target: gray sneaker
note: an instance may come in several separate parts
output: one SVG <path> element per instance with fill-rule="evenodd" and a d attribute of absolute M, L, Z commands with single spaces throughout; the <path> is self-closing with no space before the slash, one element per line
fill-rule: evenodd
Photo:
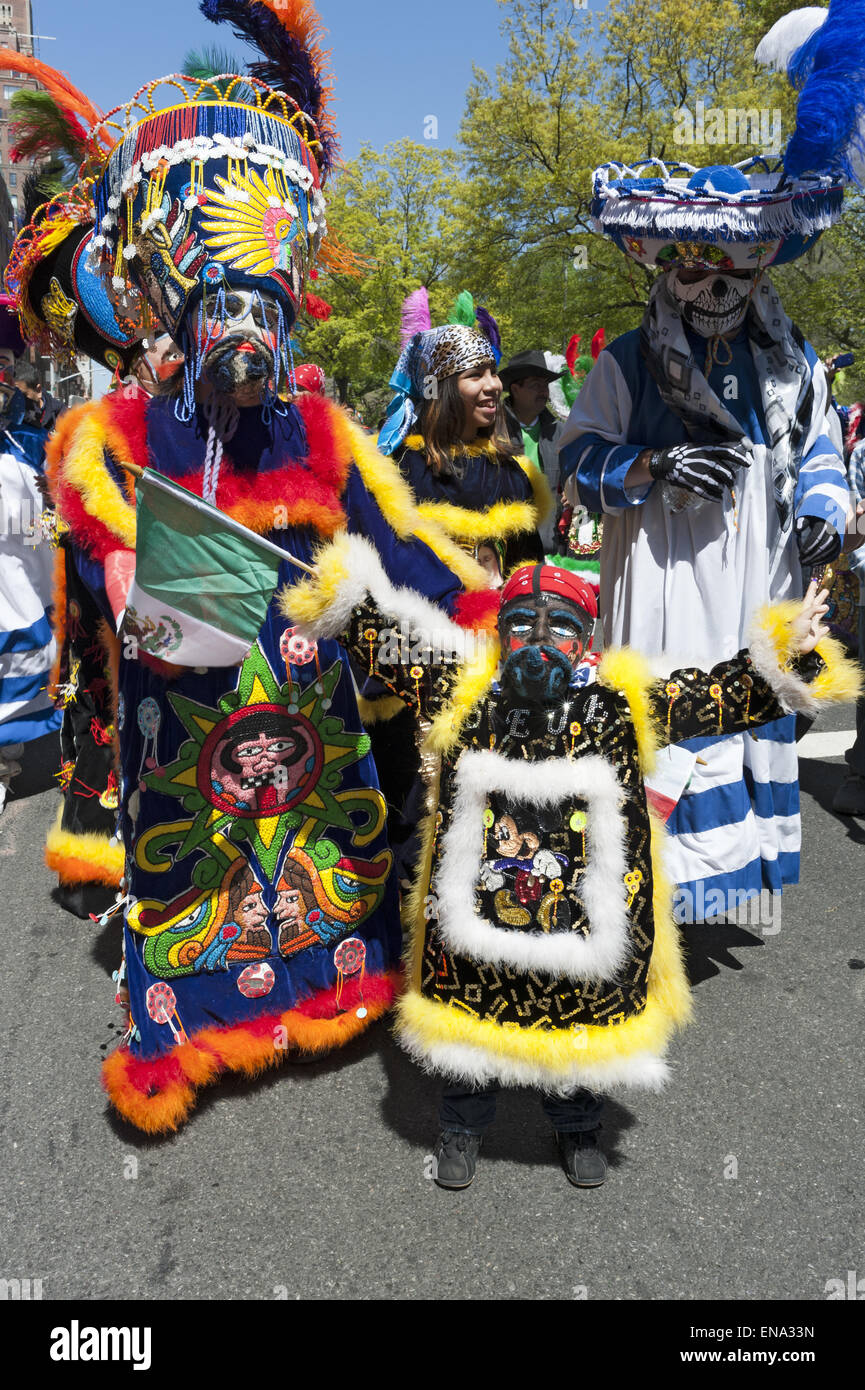
<path fill-rule="evenodd" d="M 597 1187 L 605 1182 L 608 1167 L 606 1159 L 600 1148 L 598 1139 L 599 1129 L 586 1132 L 556 1132 L 556 1140 L 564 1169 L 569 1182 L 577 1187 Z"/>
<path fill-rule="evenodd" d="M 852 773 L 847 775 L 835 793 L 832 804 L 832 809 L 836 814 L 855 816 L 865 816 L 865 779 Z"/>
<path fill-rule="evenodd" d="M 474 1180 L 478 1153 L 482 1143 L 482 1136 L 461 1132 L 443 1131 L 436 1141 L 433 1152 L 435 1161 L 435 1181 L 440 1187 L 455 1190 L 467 1188 Z"/>

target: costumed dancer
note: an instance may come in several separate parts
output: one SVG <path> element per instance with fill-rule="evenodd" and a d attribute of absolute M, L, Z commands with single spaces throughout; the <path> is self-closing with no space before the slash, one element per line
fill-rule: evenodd
<path fill-rule="evenodd" d="M 641 328 L 620 338 L 601 354 L 574 406 L 560 455 L 576 499 L 605 516 L 600 610 L 606 639 L 707 666 L 739 650 L 754 611 L 767 600 L 797 597 L 803 593 L 803 572 L 838 554 L 849 508 L 837 418 L 830 409 L 825 373 L 816 353 L 785 313 L 765 268 L 790 262 L 805 253 L 840 215 L 844 189 L 837 154 L 795 163 L 813 115 L 805 92 L 783 169 L 756 158 L 734 167 L 606 166 L 596 172 L 594 211 L 600 230 L 638 263 L 660 267 Z M 786 717 L 755 735 L 717 743 L 710 735 L 688 746 L 703 759 L 670 819 L 672 871 L 680 886 L 676 910 L 682 920 L 702 920 L 733 908 L 746 896 L 798 881 L 801 832 L 794 719 Z"/>
<path fill-rule="evenodd" d="M 357 1036 L 389 1007 L 395 995 L 401 940 L 384 806 L 344 651 L 336 642 L 300 643 L 273 601 L 253 647 L 238 652 L 236 663 L 182 665 L 182 634 L 158 595 L 143 607 L 138 589 L 120 630 L 130 658 L 119 661 L 117 716 L 122 764 L 121 825 L 126 854 L 125 968 L 131 1011 L 127 1040 L 104 1064 L 103 1083 L 120 1114 L 151 1133 L 175 1129 L 193 1107 L 197 1090 L 230 1069 L 254 1076 L 294 1052 L 323 1053 Z M 345 529 L 369 536 L 389 574 L 409 574 L 428 598 L 454 607 L 461 587 L 484 588 L 484 572 L 415 508 L 407 484 L 335 405 L 315 394 L 293 396 L 290 331 L 305 302 L 307 277 L 315 260 L 338 268 L 345 260 L 326 235 L 323 183 L 336 151 L 316 15 L 310 4 L 281 0 L 247 4 L 204 1 L 204 14 L 226 20 L 269 55 L 240 79 L 207 83 L 176 77 L 149 85 L 111 124 L 119 137 L 97 184 L 98 251 L 119 295 L 136 281 L 185 356 L 179 390 L 129 407 L 122 443 L 140 467 L 152 467 L 306 563 L 322 541 Z M 131 520 L 132 497 L 107 438 L 102 474 Z M 205 604 L 235 577 L 227 572 L 200 597 Z M 108 575 L 114 538 L 99 527 Z M 93 573 L 89 582 L 104 606 L 107 586 Z M 293 584 L 300 572 L 286 559 L 281 580 Z"/>
<path fill-rule="evenodd" d="M 50 685 L 62 721 L 60 778 L 62 801 L 46 841 L 45 863 L 59 875 L 58 900 L 66 909 L 81 917 L 104 912 L 116 896 L 123 873 L 124 856 L 117 831 L 118 794 L 116 733 L 111 698 L 111 668 L 117 661 L 117 644 L 110 611 L 100 607 L 87 580 L 87 566 L 100 567 L 108 550 L 99 543 L 105 532 L 113 537 L 110 550 L 128 541 L 128 509 L 112 504 L 118 483 L 101 484 L 103 434 L 122 441 L 125 398 L 121 392 L 64 413 L 47 446 L 47 483 L 58 512 L 58 541 L 54 570 L 54 628 L 59 651 Z M 71 371 L 79 355 L 88 357 L 115 373 L 129 373 L 142 355 L 143 322 L 114 308 L 102 278 L 87 267 L 95 215 L 85 184 L 39 209 L 15 241 L 6 276 L 27 341 Z"/>
<path fill-rule="evenodd" d="M 115 483 L 101 484 L 103 434 L 122 441 L 123 396 L 110 394 L 101 401 L 89 402 L 63 414 L 47 448 L 47 481 L 58 515 L 53 624 L 59 650 L 49 686 L 62 716 L 60 781 L 63 798 L 46 843 L 46 862 L 58 875 L 60 904 L 80 917 L 102 913 L 116 897 L 123 871 L 123 851 L 117 835 L 117 748 L 110 694 L 110 666 L 116 662 L 116 638 L 72 559 L 73 538 L 88 565 L 100 565 L 103 558 L 91 532 L 91 517 L 115 535 L 114 548 L 129 535 L 115 500 Z M 84 178 L 74 189 L 29 212 L 12 250 L 5 277 L 26 341 L 69 373 L 76 371 L 78 357 L 87 356 L 118 376 L 136 370 L 144 355 L 142 337 L 145 330 L 141 297 L 117 308 L 102 278 L 87 266 L 95 216 L 86 173 L 113 142 L 98 128 L 105 115 L 63 74 L 32 57 L 2 49 L 0 62 L 39 81 L 40 88 L 24 110 L 15 105 L 11 130 L 14 161 L 43 157 L 60 147 L 84 169 Z M 66 474 L 71 439 L 79 440 L 72 488 Z"/>
<path fill-rule="evenodd" d="M 41 410 L 35 408 L 20 389 L 13 389 L 0 421 L 0 811 L 4 808 L 11 779 L 20 771 L 27 744 L 59 729 L 61 717 L 47 691 L 56 649 L 50 623 L 52 552 L 45 530 L 39 478 L 43 470 L 47 432 L 39 422 Z M 9 301 L 0 306 L 0 342 L 14 356 L 25 349 Z"/>
<path fill-rule="evenodd" d="M 391 585 L 370 547 L 360 537 L 339 538 L 316 558 L 319 575 L 284 593 L 283 606 L 309 640 L 339 637 L 357 654 L 376 645 L 376 671 L 392 692 L 432 720 L 424 749 L 435 770 L 418 879 L 407 910 L 411 939 L 408 989 L 398 1005 L 401 1042 L 424 1066 L 446 1077 L 436 1154 L 439 1185 L 464 1188 L 472 1181 L 481 1136 L 493 1119 L 498 1086 L 530 1085 L 544 1092 L 566 1173 L 580 1187 L 603 1183 L 607 1167 L 597 1138 L 603 1091 L 622 1086 L 659 1088 L 666 1075 L 665 1053 L 671 1032 L 689 1017 L 690 1000 L 661 852 L 663 829 L 648 809 L 644 779 L 660 746 L 707 732 L 722 738 L 856 692 L 860 675 L 820 623 L 826 594 L 764 610 L 754 625 L 751 646 L 705 673 L 691 666 L 657 681 L 634 650 L 607 651 L 599 666 L 584 661 L 597 608 L 591 590 L 569 571 L 550 565 L 521 566 L 502 589 L 497 637 L 462 631 L 436 613 L 413 591 Z M 375 642 L 399 624 L 414 642 L 410 665 L 396 643 Z M 820 641 L 816 657 L 798 660 Z"/>

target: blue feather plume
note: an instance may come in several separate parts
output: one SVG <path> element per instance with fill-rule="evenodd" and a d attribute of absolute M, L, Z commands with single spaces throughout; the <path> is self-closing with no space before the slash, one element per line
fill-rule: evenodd
<path fill-rule="evenodd" d="M 840 175 L 848 179 L 855 178 L 852 156 L 864 154 L 862 121 L 865 114 L 865 0 L 831 0 L 825 22 L 792 54 L 786 72 L 792 85 L 800 90 L 795 129 L 784 154 L 784 170 L 793 179 L 809 174 Z"/>
<path fill-rule="evenodd" d="M 490 312 L 482 306 L 476 306 L 476 316 L 478 327 L 486 336 L 496 351 L 501 353 L 501 336 L 497 322 Z"/>
<path fill-rule="evenodd" d="M 309 49 L 281 23 L 276 14 L 258 0 L 200 0 L 200 9 L 205 18 L 216 24 L 229 22 L 236 38 L 247 41 L 259 50 L 262 57 L 246 64 L 250 75 L 293 98 L 303 112 L 307 113 L 318 123 L 321 148 L 316 159 L 324 174 L 332 168 L 336 154 L 336 139 L 324 118 L 327 101 L 326 89 Z"/>

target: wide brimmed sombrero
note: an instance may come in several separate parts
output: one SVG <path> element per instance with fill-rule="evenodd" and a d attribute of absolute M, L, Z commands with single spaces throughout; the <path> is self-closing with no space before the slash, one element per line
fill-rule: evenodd
<path fill-rule="evenodd" d="M 844 189 L 842 179 L 832 176 L 815 176 L 792 180 L 763 158 L 753 158 L 736 165 L 716 165 L 700 169 L 686 164 L 667 165 L 659 159 L 642 162 L 634 168 L 619 164 L 604 165 L 595 172 L 592 213 L 596 228 L 615 242 L 624 253 L 643 265 L 665 267 L 677 264 L 720 269 L 757 270 L 797 259 L 813 246 L 821 234 L 841 217 Z"/>

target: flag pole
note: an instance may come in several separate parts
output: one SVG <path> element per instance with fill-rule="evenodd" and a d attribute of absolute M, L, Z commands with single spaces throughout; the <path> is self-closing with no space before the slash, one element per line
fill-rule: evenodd
<path fill-rule="evenodd" d="M 318 569 L 298 559 L 282 547 L 274 547 L 279 550 L 292 565 L 313 576 L 317 577 Z M 138 479 L 144 476 L 145 470 L 140 466 L 131 462 L 127 462 L 118 460 L 120 467 Z"/>

